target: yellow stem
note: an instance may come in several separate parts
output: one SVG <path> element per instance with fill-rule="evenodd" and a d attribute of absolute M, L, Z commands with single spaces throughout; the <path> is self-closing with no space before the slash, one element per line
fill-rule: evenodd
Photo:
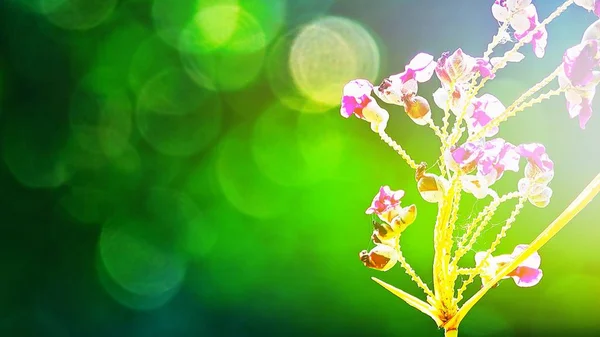
<path fill-rule="evenodd" d="M 386 134 L 384 130 L 379 130 L 379 134 L 382 140 L 396 151 L 406 162 L 412 169 L 416 170 L 418 167 L 417 163 L 409 156 L 407 152 L 388 135 Z"/>
<path fill-rule="evenodd" d="M 549 91 L 548 93 L 543 94 L 532 100 L 524 102 L 530 97 L 537 92 L 542 89 L 558 76 L 562 69 L 562 67 L 558 67 L 554 71 L 541 81 L 524 93 L 507 108 L 506 108 L 504 112 L 492 120 L 487 124 L 478 132 L 470 137 L 467 141 L 473 141 L 484 137 L 490 129 L 499 126 L 499 124 L 505 121 L 517 113 L 543 101 L 544 100 L 564 92 L 567 88 L 561 88 Z"/>
<path fill-rule="evenodd" d="M 485 294 L 494 285 L 513 270 L 535 252 L 539 250 L 582 210 L 589 204 L 600 191 L 600 172 L 590 183 L 566 209 L 534 240 L 531 243 L 528 247 L 512 261 L 499 270 L 496 276 L 490 281 L 483 285 L 481 289 L 463 305 L 455 316 L 445 324 L 449 326 L 457 326 L 469 311 Z"/>
<path fill-rule="evenodd" d="M 475 272 L 470 274 L 467 280 L 464 281 L 461 287 L 457 292 L 456 303 L 458 303 L 462 300 L 464 292 L 468 286 L 468 285 L 472 283 L 475 278 L 481 271 L 486 262 L 494 252 L 497 247 L 501 241 L 506 235 L 508 231 L 516 220 L 517 216 L 523 208 L 527 198 L 521 195 L 517 204 L 511 213 L 505 224 L 502 228 L 500 232 L 496 237 L 495 241 L 491 244 L 490 248 L 486 251 L 486 255 L 480 265 L 476 267 Z"/>
<path fill-rule="evenodd" d="M 434 290 L 437 300 L 441 302 L 441 306 L 446 309 L 450 309 L 453 302 L 453 287 L 449 287 L 447 281 L 449 274 L 448 270 L 451 251 L 452 239 L 452 234 L 449 230 L 449 224 L 454 198 L 456 194 L 456 190 L 460 185 L 458 174 L 453 177 L 448 191 L 445 191 L 445 197 L 439 208 L 434 231 L 434 241 L 435 245 L 434 250 L 433 276 L 434 280 Z"/>
<path fill-rule="evenodd" d="M 442 133 L 442 132 L 438 126 L 434 124 L 433 120 L 431 118 L 428 122 L 428 126 L 434 131 L 435 135 L 439 138 L 442 143 L 444 142 L 445 138 Z"/>
<path fill-rule="evenodd" d="M 478 215 L 469 225 L 466 233 L 462 236 L 453 260 L 451 264 L 451 268 L 456 268 L 458 262 L 472 247 L 475 241 L 492 217 L 497 208 L 504 202 L 519 196 L 519 192 L 512 192 L 495 199 L 478 214 Z"/>
<path fill-rule="evenodd" d="M 384 288 L 390 292 L 406 302 L 406 303 L 432 318 L 439 327 L 444 323 L 440 319 L 435 313 L 435 311 L 429 304 L 391 285 L 374 277 L 371 278 Z"/>
<path fill-rule="evenodd" d="M 510 51 L 508 51 L 492 69 L 491 71 L 494 75 L 497 71 L 505 66 L 512 55 L 516 52 L 524 45 L 526 40 L 540 29 L 544 27 L 561 14 L 575 1 L 571 0 L 567 0 L 544 20 L 531 31 L 522 39 L 516 43 Z M 460 138 L 462 134 L 460 131 L 460 126 L 466 114 L 466 111 L 471 101 L 490 78 L 488 77 L 482 79 L 478 85 L 470 90 L 464 107 L 453 128 L 452 134 L 449 138 L 449 142 L 450 146 L 456 143 Z"/>
<path fill-rule="evenodd" d="M 416 273 L 414 270 L 406 260 L 404 256 L 402 255 L 401 251 L 398 246 L 398 256 L 399 254 L 398 261 L 400 262 L 401 266 L 405 271 L 417 285 L 420 288 L 424 291 L 426 295 L 430 297 L 434 297 L 433 293 L 429 288 Z"/>
<path fill-rule="evenodd" d="M 457 337 L 458 335 L 458 329 L 456 328 L 452 328 L 450 329 L 445 329 L 445 333 L 444 336 L 447 337 Z"/>

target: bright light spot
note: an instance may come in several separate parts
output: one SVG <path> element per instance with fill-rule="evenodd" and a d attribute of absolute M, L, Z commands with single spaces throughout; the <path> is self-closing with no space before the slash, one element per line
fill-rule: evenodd
<path fill-rule="evenodd" d="M 195 18 L 186 28 L 181 35 L 179 47 L 184 66 L 189 75 L 198 85 L 213 90 L 238 90 L 247 86 L 259 76 L 264 58 L 264 49 L 267 45 L 265 34 L 261 26 L 253 16 L 238 6 L 229 6 L 219 5 L 206 8 L 198 12 Z"/>
<path fill-rule="evenodd" d="M 309 98 L 305 97 L 297 88 L 290 72 L 289 60 L 291 47 L 294 41 L 294 34 L 290 33 L 282 36 L 275 41 L 270 47 L 265 61 L 266 75 L 271 89 L 277 96 L 280 102 L 292 109 L 304 112 L 323 112 L 330 109 L 329 105 L 318 103 Z"/>
<path fill-rule="evenodd" d="M 378 46 L 371 34 L 360 25 L 348 19 L 333 17 L 324 17 L 304 27 L 297 36 L 291 49 L 289 63 L 294 82 L 303 94 L 317 102 L 330 106 L 339 105 L 341 92 L 344 84 L 353 79 L 360 78 L 372 79 L 377 77 L 380 62 Z"/>
<path fill-rule="evenodd" d="M 147 83 L 139 95 L 136 116 L 136 121 L 139 131 L 147 142 L 160 153 L 176 156 L 188 156 L 198 152 L 207 146 L 219 133 L 221 129 L 221 103 L 219 97 L 213 92 L 199 88 L 181 71 L 177 69 L 169 69 L 156 76 Z"/>
<path fill-rule="evenodd" d="M 152 7 L 152 17 L 154 22 L 154 26 L 157 33 L 165 42 L 174 47 L 179 47 L 180 36 L 185 28 L 193 19 L 197 13 L 208 7 L 222 5 L 236 6 L 239 0 L 204 0 L 184 1 L 162 0 L 154 0 Z"/>
<path fill-rule="evenodd" d="M 90 29 L 99 25 L 112 14 L 117 4 L 117 0 L 42 0 L 41 7 L 42 11 L 47 17 L 50 22 L 62 28 L 72 30 L 85 30 Z"/>

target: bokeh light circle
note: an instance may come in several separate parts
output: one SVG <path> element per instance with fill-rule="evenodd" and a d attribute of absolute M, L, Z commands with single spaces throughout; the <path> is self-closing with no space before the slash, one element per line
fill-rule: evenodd
<path fill-rule="evenodd" d="M 290 52 L 297 32 L 292 32 L 281 36 L 270 46 L 265 60 L 266 76 L 272 92 L 276 95 L 280 102 L 292 109 L 307 112 L 323 112 L 329 110 L 330 105 L 316 102 L 310 98 L 304 96 L 296 86 L 291 73 L 289 64 Z"/>
<path fill-rule="evenodd" d="M 287 211 L 291 206 L 290 190 L 282 188 L 264 176 L 253 161 L 250 141 L 251 137 L 252 125 L 244 124 L 235 127 L 221 139 L 218 150 L 216 168 L 218 181 L 225 197 L 236 209 L 245 214 L 258 218 L 273 218 Z"/>
<path fill-rule="evenodd" d="M 41 5 L 42 12 L 47 16 L 48 20 L 57 26 L 65 29 L 76 30 L 86 30 L 98 26 L 112 14 L 117 4 L 117 0 L 42 0 Z"/>
<path fill-rule="evenodd" d="M 338 105 L 340 100 L 341 88 L 350 80 L 358 78 L 375 79 L 378 75 L 380 64 L 380 57 L 378 45 L 372 35 L 361 25 L 349 19 L 329 16 L 319 19 L 303 27 L 296 37 L 291 48 L 289 61 L 292 77 L 296 85 L 303 94 L 317 102 L 330 106 Z"/>
<path fill-rule="evenodd" d="M 222 120 L 220 99 L 214 92 L 199 88 L 179 69 L 172 68 L 164 71 L 153 78 L 146 84 L 139 95 L 136 116 L 136 124 L 142 136 L 154 149 L 163 154 L 178 156 L 188 156 L 198 152 L 207 146 L 220 134 Z"/>
<path fill-rule="evenodd" d="M 99 256 L 108 274 L 116 283 L 129 292 L 142 296 L 157 296 L 178 287 L 183 281 L 187 268 L 187 257 L 183 250 L 185 236 L 190 226 L 196 222 L 201 215 L 197 205 L 186 194 L 169 189 L 161 188 L 152 188 L 147 190 L 142 199 L 135 205 L 131 205 L 130 211 L 117 214 L 110 218 L 103 226 L 98 245 Z"/>
<path fill-rule="evenodd" d="M 213 90 L 220 90 L 233 91 L 246 87 L 258 77 L 264 61 L 265 49 L 267 43 L 265 33 L 256 18 L 239 6 L 229 6 L 219 5 L 206 8 L 198 13 L 195 17 L 182 32 L 179 45 L 182 61 L 188 74 L 198 85 Z M 218 22 L 217 30 L 212 22 Z M 231 20 L 223 20 L 224 16 Z"/>
<path fill-rule="evenodd" d="M 179 63 L 179 54 L 156 35 L 151 35 L 141 42 L 137 47 L 131 59 L 128 76 L 129 83 L 130 87 L 135 93 L 139 94 L 147 82 L 164 70 L 167 65 Z"/>
<path fill-rule="evenodd" d="M 253 53 L 266 47 L 266 37 L 260 25 L 253 16 L 239 6 L 225 5 L 218 5 L 205 8 L 198 12 L 194 18 L 184 30 L 181 37 L 180 50 L 198 53 L 210 53 L 217 49 L 221 49 L 233 53 Z"/>
<path fill-rule="evenodd" d="M 121 155 L 130 147 L 129 143 L 132 127 L 133 103 L 126 92 L 118 92 L 100 95 L 90 91 L 81 86 L 72 94 L 69 118 L 72 137 L 84 149 L 92 153 L 100 153 L 110 157 L 117 157 Z"/>
<path fill-rule="evenodd" d="M 96 258 L 96 267 L 97 275 L 101 284 L 106 292 L 116 301 L 125 307 L 140 311 L 146 311 L 158 309 L 168 303 L 180 290 L 180 285 L 179 285 L 164 292 L 156 294 L 142 295 L 129 291 L 116 282 L 108 272 L 105 266 L 100 258 Z"/>
<path fill-rule="evenodd" d="M 186 266 L 185 261 L 181 256 L 173 252 L 166 251 L 153 242 L 144 237 L 148 235 L 144 230 L 145 223 L 140 220 L 129 218 L 111 218 L 103 227 L 99 242 L 99 252 L 106 270 L 113 280 L 126 290 L 132 293 L 144 296 L 154 296 L 159 295 L 178 286 L 184 278 Z"/>
<path fill-rule="evenodd" d="M 238 5 L 239 0 L 204 0 L 184 1 L 162 0 L 153 0 L 152 9 L 152 17 L 155 30 L 160 38 L 168 44 L 177 48 L 179 45 L 180 36 L 188 24 L 193 20 L 197 13 L 208 7 L 222 5 L 227 5 L 234 6 Z"/>
<path fill-rule="evenodd" d="M 257 165 L 264 174 L 275 182 L 284 186 L 301 186 L 321 180 L 331 174 L 337 167 L 340 157 L 340 151 L 342 144 L 341 135 L 334 129 L 329 129 L 327 124 L 319 124 L 324 118 L 309 121 L 305 118 L 299 119 L 300 112 L 289 109 L 279 103 L 275 103 L 258 118 L 254 126 L 252 141 L 252 153 Z M 315 147 L 309 151 L 310 145 Z M 300 148 L 301 141 L 303 146 Z"/>

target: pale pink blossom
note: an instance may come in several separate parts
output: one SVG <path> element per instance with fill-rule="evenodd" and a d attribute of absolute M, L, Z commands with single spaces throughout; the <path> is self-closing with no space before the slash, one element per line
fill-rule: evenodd
<path fill-rule="evenodd" d="M 547 41 L 548 35 L 545 27 L 540 25 L 540 24 L 535 6 L 531 4 L 524 9 L 527 19 L 528 27 L 522 30 L 515 28 L 515 38 L 520 41 L 522 40 L 526 43 L 531 43 L 535 54 L 538 58 L 542 58 L 545 53 L 545 49 L 547 45 Z"/>
<path fill-rule="evenodd" d="M 519 32 L 527 30 L 529 23 L 528 19 L 531 12 L 532 0 L 496 0 L 492 6 L 492 14 L 496 20 L 503 23 L 507 21 L 514 30 Z"/>
<path fill-rule="evenodd" d="M 540 268 L 541 262 L 541 258 L 539 254 L 535 252 L 502 279 L 512 278 L 518 287 L 531 287 L 537 285 L 544 274 Z M 484 260 L 487 254 L 486 252 L 479 252 L 475 254 L 476 267 L 482 265 L 482 271 L 480 275 L 483 284 L 490 282 L 497 274 L 499 270 L 507 264 L 511 263 L 517 256 L 527 249 L 528 245 L 520 244 L 522 245 L 517 245 L 511 254 L 500 255 L 495 257 L 489 256 L 487 260 Z"/>
<path fill-rule="evenodd" d="M 384 213 L 399 207 L 401 199 L 404 195 L 405 192 L 402 190 L 395 191 L 391 190 L 389 186 L 381 186 L 379 191 L 374 198 L 370 207 L 366 210 L 366 214 L 374 214 L 381 215 Z"/>
<path fill-rule="evenodd" d="M 468 82 L 474 74 L 478 73 L 485 78 L 494 78 L 494 74 L 492 72 L 492 67 L 489 60 L 473 57 L 465 53 L 459 48 L 453 53 L 446 52 L 438 59 L 435 71 L 443 86 L 447 87 L 451 87 L 454 85 Z"/>
<path fill-rule="evenodd" d="M 343 117 L 348 118 L 353 115 L 361 119 L 368 121 L 371 125 L 371 129 L 375 132 L 378 132 L 386 128 L 389 119 L 389 115 L 387 111 L 379 106 L 371 95 L 373 88 L 372 84 L 368 81 L 363 79 L 359 79 L 351 81 L 345 85 L 341 102 L 341 107 L 340 112 Z"/>
<path fill-rule="evenodd" d="M 491 185 L 502 177 L 504 172 L 507 170 L 518 172 L 520 157 L 516 146 L 507 142 L 501 138 L 497 138 L 486 142 L 483 146 L 482 155 L 478 161 L 478 174 L 485 177 L 489 184 Z"/>
<path fill-rule="evenodd" d="M 383 81 L 375 90 L 376 95 L 385 102 L 391 104 L 404 105 L 405 96 L 410 95 L 416 95 L 418 88 L 418 83 L 428 81 L 432 76 L 436 66 L 433 56 L 425 53 L 418 53 L 405 67 L 404 72 L 390 76 Z"/>
<path fill-rule="evenodd" d="M 467 110 L 467 116 L 466 120 L 468 129 L 471 134 L 475 134 L 495 118 L 501 115 L 505 111 L 505 107 L 498 98 L 490 94 L 485 94 L 480 97 L 473 99 Z M 484 135 L 487 137 L 491 137 L 498 133 L 498 127 L 493 127 Z"/>
<path fill-rule="evenodd" d="M 554 165 L 553 161 L 549 157 L 544 146 L 538 143 L 529 143 L 527 144 L 522 144 L 517 147 L 517 152 L 523 157 L 527 158 L 528 162 L 541 172 L 548 172 L 553 171 Z"/>

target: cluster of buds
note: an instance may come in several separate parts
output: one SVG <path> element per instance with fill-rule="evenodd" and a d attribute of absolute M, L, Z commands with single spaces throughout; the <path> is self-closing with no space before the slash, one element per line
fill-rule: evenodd
<path fill-rule="evenodd" d="M 366 214 L 376 214 L 380 221 L 374 220 L 373 225 L 374 229 L 371 237 L 375 247 L 369 251 L 364 250 L 359 253 L 360 259 L 367 267 L 382 271 L 386 271 L 393 267 L 398 261 L 400 257 L 399 248 L 399 244 L 400 236 L 408 226 L 414 222 L 417 210 L 415 204 L 405 207 L 400 206 L 401 198 L 405 195 L 403 190 L 393 191 L 387 186 L 382 186 L 373 200 L 372 205 L 366 210 Z"/>
<path fill-rule="evenodd" d="M 458 324 L 470 308 L 489 288 L 496 287 L 500 279 L 513 278 L 517 286 L 528 287 L 538 284 L 542 277 L 538 249 L 578 212 L 579 207 L 569 207 L 561 220 L 551 225 L 540 239 L 529 245 L 518 245 L 511 254 L 492 256 L 495 250 L 505 236 L 526 202 L 540 208 L 547 207 L 553 193 L 549 185 L 554 176 L 554 164 L 543 145 L 538 143 L 513 144 L 497 136 L 500 124 L 515 114 L 556 95 L 564 94 L 567 112 L 571 118 L 578 117 L 580 127 L 584 129 L 592 114 L 592 102 L 600 77 L 600 20 L 590 26 L 584 34 L 581 43 L 566 50 L 559 67 L 507 107 L 491 93 L 477 95 L 486 82 L 495 78 L 497 72 L 511 62 L 521 62 L 526 56 L 517 51 L 525 44 L 531 44 L 536 58 L 544 57 L 548 36 L 545 26 L 574 4 L 600 16 L 600 0 L 567 0 L 544 21 L 539 20 L 536 7 L 531 0 L 495 0 L 491 7 L 492 16 L 502 25 L 482 57 L 469 56 L 461 49 L 443 53 L 437 58 L 425 53 L 418 53 L 405 67 L 403 72 L 387 77 L 377 86 L 363 78 L 351 81 L 344 87 L 340 113 L 347 118 L 353 115 L 370 123 L 371 128 L 415 170 L 416 187 L 424 201 L 439 204 L 434 232 L 434 292 L 420 279 L 404 259 L 400 249 L 400 236 L 416 219 L 416 205 L 401 207 L 404 190 L 391 190 L 389 186 L 382 186 L 365 213 L 377 216 L 371 237 L 375 246 L 370 251 L 364 250 L 358 254 L 364 266 L 380 271 L 387 271 L 399 263 L 428 297 L 426 303 L 380 280 L 373 278 L 388 290 L 431 317 L 451 336 L 456 336 Z M 428 172 L 427 163 L 417 164 L 385 131 L 390 115 L 377 101 L 403 107 L 406 114 L 415 124 L 431 128 L 440 140 L 440 173 Z M 472 247 L 500 204 L 518 198 L 513 211 L 488 250 L 476 253 L 471 267 L 459 267 L 460 260 Z M 457 233 L 456 226 L 460 196 L 466 192 L 478 199 L 491 198 L 490 203 L 467 225 L 465 233 Z M 525 162 L 524 175 L 512 192 L 500 195 L 494 185 L 507 171 L 520 172 L 522 158 Z M 419 92 L 419 84 L 430 80 L 435 74 L 441 85 L 431 96 L 440 113 L 442 125 L 435 124 L 435 116 L 425 95 Z M 482 289 L 459 308 L 465 290 L 476 276 L 482 280 Z M 574 203 L 588 202 L 600 189 L 600 174 L 591 191 L 589 186 Z M 491 57 L 496 45 L 514 43 L 513 49 L 500 56 Z M 535 97 L 537 93 L 555 80 L 559 81 L 557 88 Z M 460 279 L 464 282 L 457 290 L 456 281 Z"/>

